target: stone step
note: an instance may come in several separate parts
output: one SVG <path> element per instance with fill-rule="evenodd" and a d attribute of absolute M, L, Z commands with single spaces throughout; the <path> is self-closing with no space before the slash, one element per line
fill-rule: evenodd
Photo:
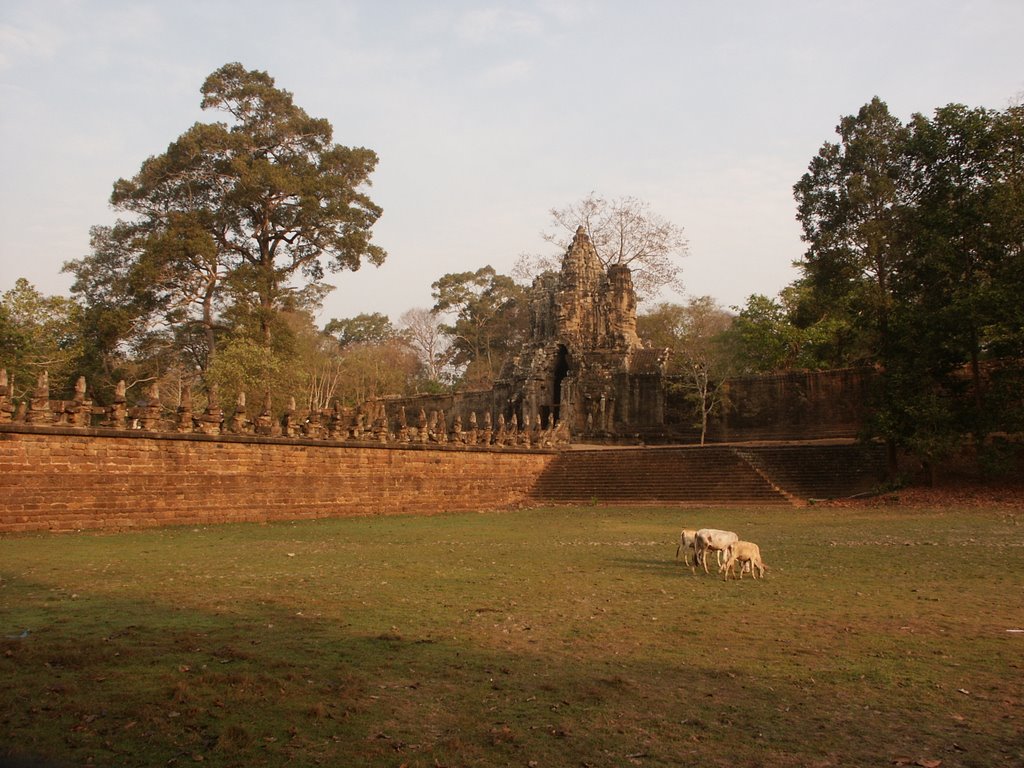
<path fill-rule="evenodd" d="M 731 449 L 709 448 L 704 450 L 653 448 L 648 449 L 573 451 L 561 455 L 537 481 L 532 494 L 535 499 L 557 501 L 644 501 L 785 504 L 790 501 L 762 477 L 760 473 Z"/>
<path fill-rule="evenodd" d="M 722 446 L 586 450 L 569 451 L 559 456 L 538 479 L 531 495 L 537 501 L 581 502 L 608 501 L 787 504 L 798 503 L 801 499 L 846 497 L 876 489 L 884 480 L 885 454 L 882 446 L 803 444 L 799 445 L 726 447 Z"/>
<path fill-rule="evenodd" d="M 886 446 L 879 444 L 850 444 L 829 445 L 801 445 L 741 447 L 736 450 L 743 458 L 771 478 L 774 484 L 801 498 L 842 498 L 876 491 L 885 483 L 887 476 Z"/>

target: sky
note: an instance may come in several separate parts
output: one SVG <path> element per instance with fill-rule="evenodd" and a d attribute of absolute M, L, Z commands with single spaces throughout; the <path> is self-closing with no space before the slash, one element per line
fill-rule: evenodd
<path fill-rule="evenodd" d="M 431 307 L 431 284 L 445 274 L 491 266 L 508 275 L 521 254 L 552 254 L 541 234 L 551 229 L 551 212 L 596 193 L 608 198 L 635 197 L 684 230 L 690 250 L 681 263 L 684 292 L 658 297 L 672 302 L 709 294 L 724 307 L 740 306 L 753 294 L 775 295 L 799 275 L 793 264 L 804 251 L 791 190 L 823 143 L 834 141 L 837 122 L 878 95 L 902 121 L 953 102 L 1001 110 L 1024 99 L 1024 3 L 1019 0 L 846 0 L 736 0 L 714 3 L 697 0 L 530 0 L 512 1 L 294 0 L 287 2 L 199 0 L 3 0 L 0 12 L 0 293 L 22 276 L 45 294 L 67 295 L 71 282 L 61 265 L 89 253 L 89 228 L 117 219 L 108 202 L 114 181 L 135 175 L 146 158 L 159 154 L 194 123 L 226 119 L 200 109 L 200 87 L 208 75 L 229 61 L 269 73 L 308 114 L 331 121 L 336 143 L 372 148 L 380 157 L 368 194 L 385 212 L 374 228 L 374 241 L 389 253 L 383 266 L 333 274 L 320 321 L 382 311 L 395 322 L 406 309 Z"/>

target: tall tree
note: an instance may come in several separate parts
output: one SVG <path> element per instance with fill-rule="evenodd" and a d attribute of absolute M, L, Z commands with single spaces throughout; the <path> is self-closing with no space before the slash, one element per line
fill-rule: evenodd
<path fill-rule="evenodd" d="M 996 182 L 991 201 L 993 209 L 997 214 L 991 218 L 995 236 L 1002 245 L 1003 256 L 995 267 L 996 284 L 998 288 L 997 299 L 1002 310 L 991 329 L 990 342 L 992 354 L 1004 357 L 1024 356 L 1024 302 L 1019 301 L 1024 292 L 1024 103 L 1007 109 L 997 117 L 995 126 L 997 155 L 995 173 Z"/>
<path fill-rule="evenodd" d="M 1019 298 L 1024 289 L 1024 122 L 1019 107 L 1002 113 L 952 104 L 935 110 L 933 117 L 916 115 L 902 127 L 877 98 L 839 123 L 840 143 L 825 145 L 794 189 L 808 249 L 802 262 L 796 325 L 807 330 L 829 319 L 846 360 L 878 366 L 871 432 L 889 440 L 891 468 L 895 468 L 895 447 L 907 447 L 931 466 L 969 434 L 979 447 L 992 429 L 1018 430 L 1024 421 L 1019 391 L 1024 382 L 1024 316 Z"/>
<path fill-rule="evenodd" d="M 841 141 L 823 145 L 794 190 L 807 251 L 799 264 L 822 312 L 840 316 L 859 332 L 859 345 L 849 350 L 850 362 L 863 363 L 885 358 L 890 338 L 889 321 L 893 300 L 893 279 L 901 254 L 900 212 L 908 202 L 909 176 L 905 152 L 906 130 L 877 96 L 854 115 L 843 117 L 836 129 Z"/>
<path fill-rule="evenodd" d="M 1002 246 L 991 234 L 994 210 L 991 204 L 995 160 L 993 127 L 994 115 L 987 110 L 951 105 L 937 110 L 933 119 L 916 114 L 911 123 L 911 135 L 908 150 L 914 172 L 915 206 L 907 217 L 912 236 L 908 237 L 908 256 L 897 286 L 903 318 L 915 340 L 905 351 L 914 357 L 917 367 L 932 371 L 935 376 L 944 376 L 968 363 L 973 384 L 975 435 L 980 437 L 978 419 L 982 417 L 983 391 L 981 369 L 984 329 L 992 320 L 991 272 L 1002 256 Z"/>
<path fill-rule="evenodd" d="M 1020 296 L 1024 286 L 1021 270 L 1021 238 L 1006 223 L 1021 220 L 1021 200 L 1012 193 L 1024 182 L 1024 169 L 1013 151 L 1024 139 L 1005 129 L 1009 114 L 954 104 L 937 109 L 931 118 L 916 114 L 911 121 L 908 154 L 913 170 L 914 205 L 908 216 L 908 256 L 895 286 L 902 343 L 898 365 L 930 376 L 929 390 L 940 391 L 947 413 L 940 426 L 972 434 L 979 445 L 995 426 L 1006 429 L 1006 411 L 1012 402 L 997 394 L 1000 381 L 1023 355 Z M 999 359 L 996 391 L 982 366 Z M 908 397 L 922 391 L 921 386 L 908 387 Z"/>
<path fill-rule="evenodd" d="M 377 266 L 385 260 L 385 252 L 371 242 L 371 228 L 382 213 L 365 192 L 378 159 L 372 150 L 334 144 L 330 122 L 309 116 L 266 72 L 250 71 L 233 62 L 212 73 L 202 86 L 202 108 L 224 112 L 232 123 L 197 123 L 173 142 L 163 154 L 147 159 L 133 178 L 117 180 L 110 200 L 116 209 L 130 216 L 103 234 L 93 254 L 67 266 L 77 275 L 76 289 L 86 296 L 94 287 L 89 284 L 111 273 L 101 268 L 106 264 L 116 267 L 115 286 L 129 299 L 145 287 L 148 316 L 161 312 L 166 323 L 200 322 L 211 354 L 216 343 L 216 307 L 245 305 L 245 314 L 254 320 L 257 343 L 270 348 L 275 314 L 290 308 L 291 294 L 305 284 L 319 284 L 327 270 L 358 270 L 364 259 Z"/>
<path fill-rule="evenodd" d="M 550 256 L 521 255 L 514 272 L 516 278 L 527 279 L 547 270 L 558 270 L 560 257 L 568 247 L 579 226 L 583 226 L 604 266 L 620 264 L 630 267 L 636 293 L 641 299 L 653 297 L 662 288 L 682 289 L 680 259 L 688 253 L 688 244 L 681 227 L 653 211 L 648 203 L 631 196 L 609 199 L 592 192 L 585 198 L 562 208 L 551 208 L 551 229 L 541 234 L 545 240 L 557 246 L 559 254 Z"/>
<path fill-rule="evenodd" d="M 1024 104 L 1019 102 L 999 115 L 994 128 L 997 138 L 996 183 L 991 202 L 998 215 L 992 218 L 994 235 L 1002 245 L 1002 258 L 993 267 L 993 302 L 1000 310 L 989 314 L 993 321 L 986 330 L 986 348 L 991 358 L 1007 363 L 991 369 L 989 398 L 1004 418 L 1004 430 L 1024 432 L 1024 399 L 1019 394 L 1024 391 L 1024 303 L 1019 298 L 1024 295 Z"/>

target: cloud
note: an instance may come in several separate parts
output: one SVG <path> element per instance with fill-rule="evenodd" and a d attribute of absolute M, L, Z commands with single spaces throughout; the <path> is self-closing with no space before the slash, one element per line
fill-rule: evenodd
<path fill-rule="evenodd" d="M 132 45 L 143 46 L 146 52 L 151 52 L 151 47 L 144 42 L 157 39 L 162 28 L 162 19 L 157 10 L 143 7 L 88 8 L 74 3 L 61 5 L 60 13 L 56 13 L 45 4 L 25 4 L 19 9 L 20 15 L 17 21 L 0 24 L 0 72 L 9 71 L 28 62 L 50 61 L 73 52 L 81 67 L 86 60 L 111 59 Z"/>
<path fill-rule="evenodd" d="M 61 46 L 62 37 L 58 31 L 43 25 L 36 28 L 6 24 L 0 24 L 0 71 L 7 71 L 25 59 L 52 59 Z"/>
<path fill-rule="evenodd" d="M 540 17 L 532 13 L 498 7 L 491 7 L 471 10 L 456 21 L 455 30 L 458 38 L 467 43 L 480 45 L 505 39 L 510 36 L 519 36 L 538 37 L 544 30 L 544 23 Z"/>
<path fill-rule="evenodd" d="M 583 0 L 539 0 L 539 7 L 542 12 L 563 24 L 570 24 L 585 18 L 594 11 L 590 3 Z"/>
<path fill-rule="evenodd" d="M 530 61 L 523 59 L 517 59 L 498 64 L 478 73 L 477 80 L 483 86 L 499 86 L 521 81 L 527 78 L 532 72 L 534 68 Z"/>

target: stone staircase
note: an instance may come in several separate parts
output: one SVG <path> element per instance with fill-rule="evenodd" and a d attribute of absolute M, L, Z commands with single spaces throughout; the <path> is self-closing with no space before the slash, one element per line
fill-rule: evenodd
<path fill-rule="evenodd" d="M 751 505 L 798 505 L 811 498 L 840 498 L 875 489 L 884 477 L 884 450 L 851 445 L 802 444 L 782 446 L 691 446 L 592 449 L 574 449 L 560 454 L 539 476 L 530 496 L 538 503 L 663 503 Z"/>
<path fill-rule="evenodd" d="M 760 472 L 729 447 L 659 447 L 585 450 L 577 449 L 561 453 L 539 477 L 531 493 L 534 501 L 558 503 L 657 503 L 789 505 L 794 501 L 771 485 Z"/>
<path fill-rule="evenodd" d="M 885 445 L 879 444 L 864 444 L 846 442 L 837 444 L 817 443 L 744 447 L 739 446 L 734 449 L 738 455 L 771 479 L 772 483 L 800 499 L 826 499 L 843 498 L 875 492 L 884 484 L 887 473 Z"/>

